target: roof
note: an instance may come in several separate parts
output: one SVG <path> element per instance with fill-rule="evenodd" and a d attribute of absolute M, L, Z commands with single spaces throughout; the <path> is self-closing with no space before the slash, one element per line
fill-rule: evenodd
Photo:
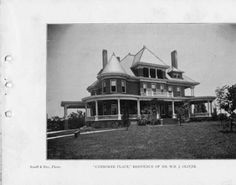
<path fill-rule="evenodd" d="M 66 107 L 65 106 L 68 108 L 85 108 L 85 103 L 81 101 L 62 101 L 61 104 L 62 107 Z"/>
<path fill-rule="evenodd" d="M 123 68 L 127 74 L 134 77 L 135 76 L 132 70 L 131 69 L 132 64 L 134 59 L 134 55 L 131 55 L 130 53 L 124 57 L 121 61 L 120 63 Z"/>
<path fill-rule="evenodd" d="M 168 73 L 173 71 L 174 72 L 180 72 L 182 73 L 185 72 L 172 66 L 168 69 L 167 73 L 168 71 Z"/>
<path fill-rule="evenodd" d="M 100 74 L 102 75 L 105 74 L 109 74 L 113 73 L 118 74 L 116 73 L 121 74 L 127 74 L 125 70 L 120 63 L 114 53 L 113 53 L 111 57 L 106 65 Z"/>
<path fill-rule="evenodd" d="M 156 65 L 166 67 L 166 68 L 169 67 L 164 61 L 157 56 L 150 50 L 145 46 L 143 46 L 143 47 L 134 57 L 133 64 L 132 62 L 132 67 L 134 67 L 139 64 Z"/>
<path fill-rule="evenodd" d="M 88 90 L 94 87 L 98 84 L 99 80 L 97 80 L 91 84 L 87 89 Z"/>
<path fill-rule="evenodd" d="M 166 76 L 169 81 L 176 82 L 187 82 L 196 84 L 196 85 L 200 83 L 198 82 L 197 82 L 192 79 L 186 75 L 182 75 L 183 78 L 182 79 L 176 78 L 172 78 L 167 72 Z"/>
<path fill-rule="evenodd" d="M 205 102 L 210 101 L 210 102 L 215 100 L 217 98 L 214 96 L 200 96 L 196 97 L 191 97 L 190 100 L 192 102 Z"/>

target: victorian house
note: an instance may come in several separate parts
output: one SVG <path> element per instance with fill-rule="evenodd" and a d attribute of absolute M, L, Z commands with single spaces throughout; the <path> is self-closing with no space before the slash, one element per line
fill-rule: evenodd
<path fill-rule="evenodd" d="M 96 81 L 87 88 L 91 96 L 83 97 L 82 101 L 86 110 L 86 121 L 97 122 L 111 120 L 121 120 L 124 111 L 128 111 L 130 120 L 138 120 L 142 114 L 149 114 L 154 108 L 164 121 L 164 124 L 172 120 L 176 120 L 176 110 L 183 102 L 187 102 L 192 106 L 189 106 L 189 117 L 210 117 L 212 112 L 212 101 L 216 98 L 211 96 L 197 97 L 194 94 L 194 89 L 199 83 L 186 76 L 182 70 L 178 68 L 177 51 L 171 51 L 171 66 L 168 65 L 153 52 L 145 46 L 135 54 L 127 54 L 122 60 L 113 53 L 108 60 L 108 54 L 107 50 L 102 50 L 102 69 L 98 72 Z M 68 108 L 71 104 L 73 108 L 73 102 L 62 102 L 62 106 Z M 198 106 L 203 104 L 206 107 L 204 112 Z M 186 93 L 187 89 L 192 93 L 187 96 Z"/>

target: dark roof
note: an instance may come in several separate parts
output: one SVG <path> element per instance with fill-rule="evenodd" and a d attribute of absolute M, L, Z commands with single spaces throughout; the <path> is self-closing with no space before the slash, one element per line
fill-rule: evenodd
<path fill-rule="evenodd" d="M 85 103 L 81 101 L 62 101 L 61 104 L 62 107 L 66 107 L 65 106 L 68 108 L 85 108 Z"/>

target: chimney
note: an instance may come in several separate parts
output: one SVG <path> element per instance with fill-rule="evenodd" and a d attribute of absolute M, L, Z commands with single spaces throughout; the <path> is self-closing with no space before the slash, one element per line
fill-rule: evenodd
<path fill-rule="evenodd" d="M 117 59 L 120 63 L 120 57 L 117 57 Z"/>
<path fill-rule="evenodd" d="M 103 69 L 105 67 L 108 61 L 108 59 L 107 50 L 103 49 L 105 50 L 102 50 L 102 55 L 103 65 Z"/>
<path fill-rule="evenodd" d="M 171 52 L 171 61 L 172 67 L 174 67 L 178 69 L 178 64 L 177 55 L 177 51 L 175 50 Z"/>

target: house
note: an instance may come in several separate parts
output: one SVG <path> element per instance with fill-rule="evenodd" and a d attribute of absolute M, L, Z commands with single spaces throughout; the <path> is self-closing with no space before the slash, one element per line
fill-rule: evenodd
<path fill-rule="evenodd" d="M 210 117 L 212 112 L 212 102 L 216 97 L 210 96 L 198 97 L 194 96 L 194 89 L 199 83 L 186 76 L 182 70 L 178 68 L 177 51 L 171 51 L 171 66 L 168 65 L 153 52 L 145 46 L 134 55 L 129 53 L 122 60 L 113 53 L 108 61 L 108 55 L 107 50 L 102 50 L 102 69 L 98 72 L 96 81 L 87 88 L 91 95 L 82 99 L 86 110 L 86 121 L 97 122 L 111 120 L 121 120 L 124 111 L 128 111 L 130 120 L 136 120 L 140 118 L 141 114 L 148 114 L 154 109 L 164 121 L 176 120 L 176 111 L 183 102 L 188 102 L 192 105 L 189 108 L 189 117 Z M 187 96 L 185 92 L 187 88 L 191 90 L 191 95 Z"/>

